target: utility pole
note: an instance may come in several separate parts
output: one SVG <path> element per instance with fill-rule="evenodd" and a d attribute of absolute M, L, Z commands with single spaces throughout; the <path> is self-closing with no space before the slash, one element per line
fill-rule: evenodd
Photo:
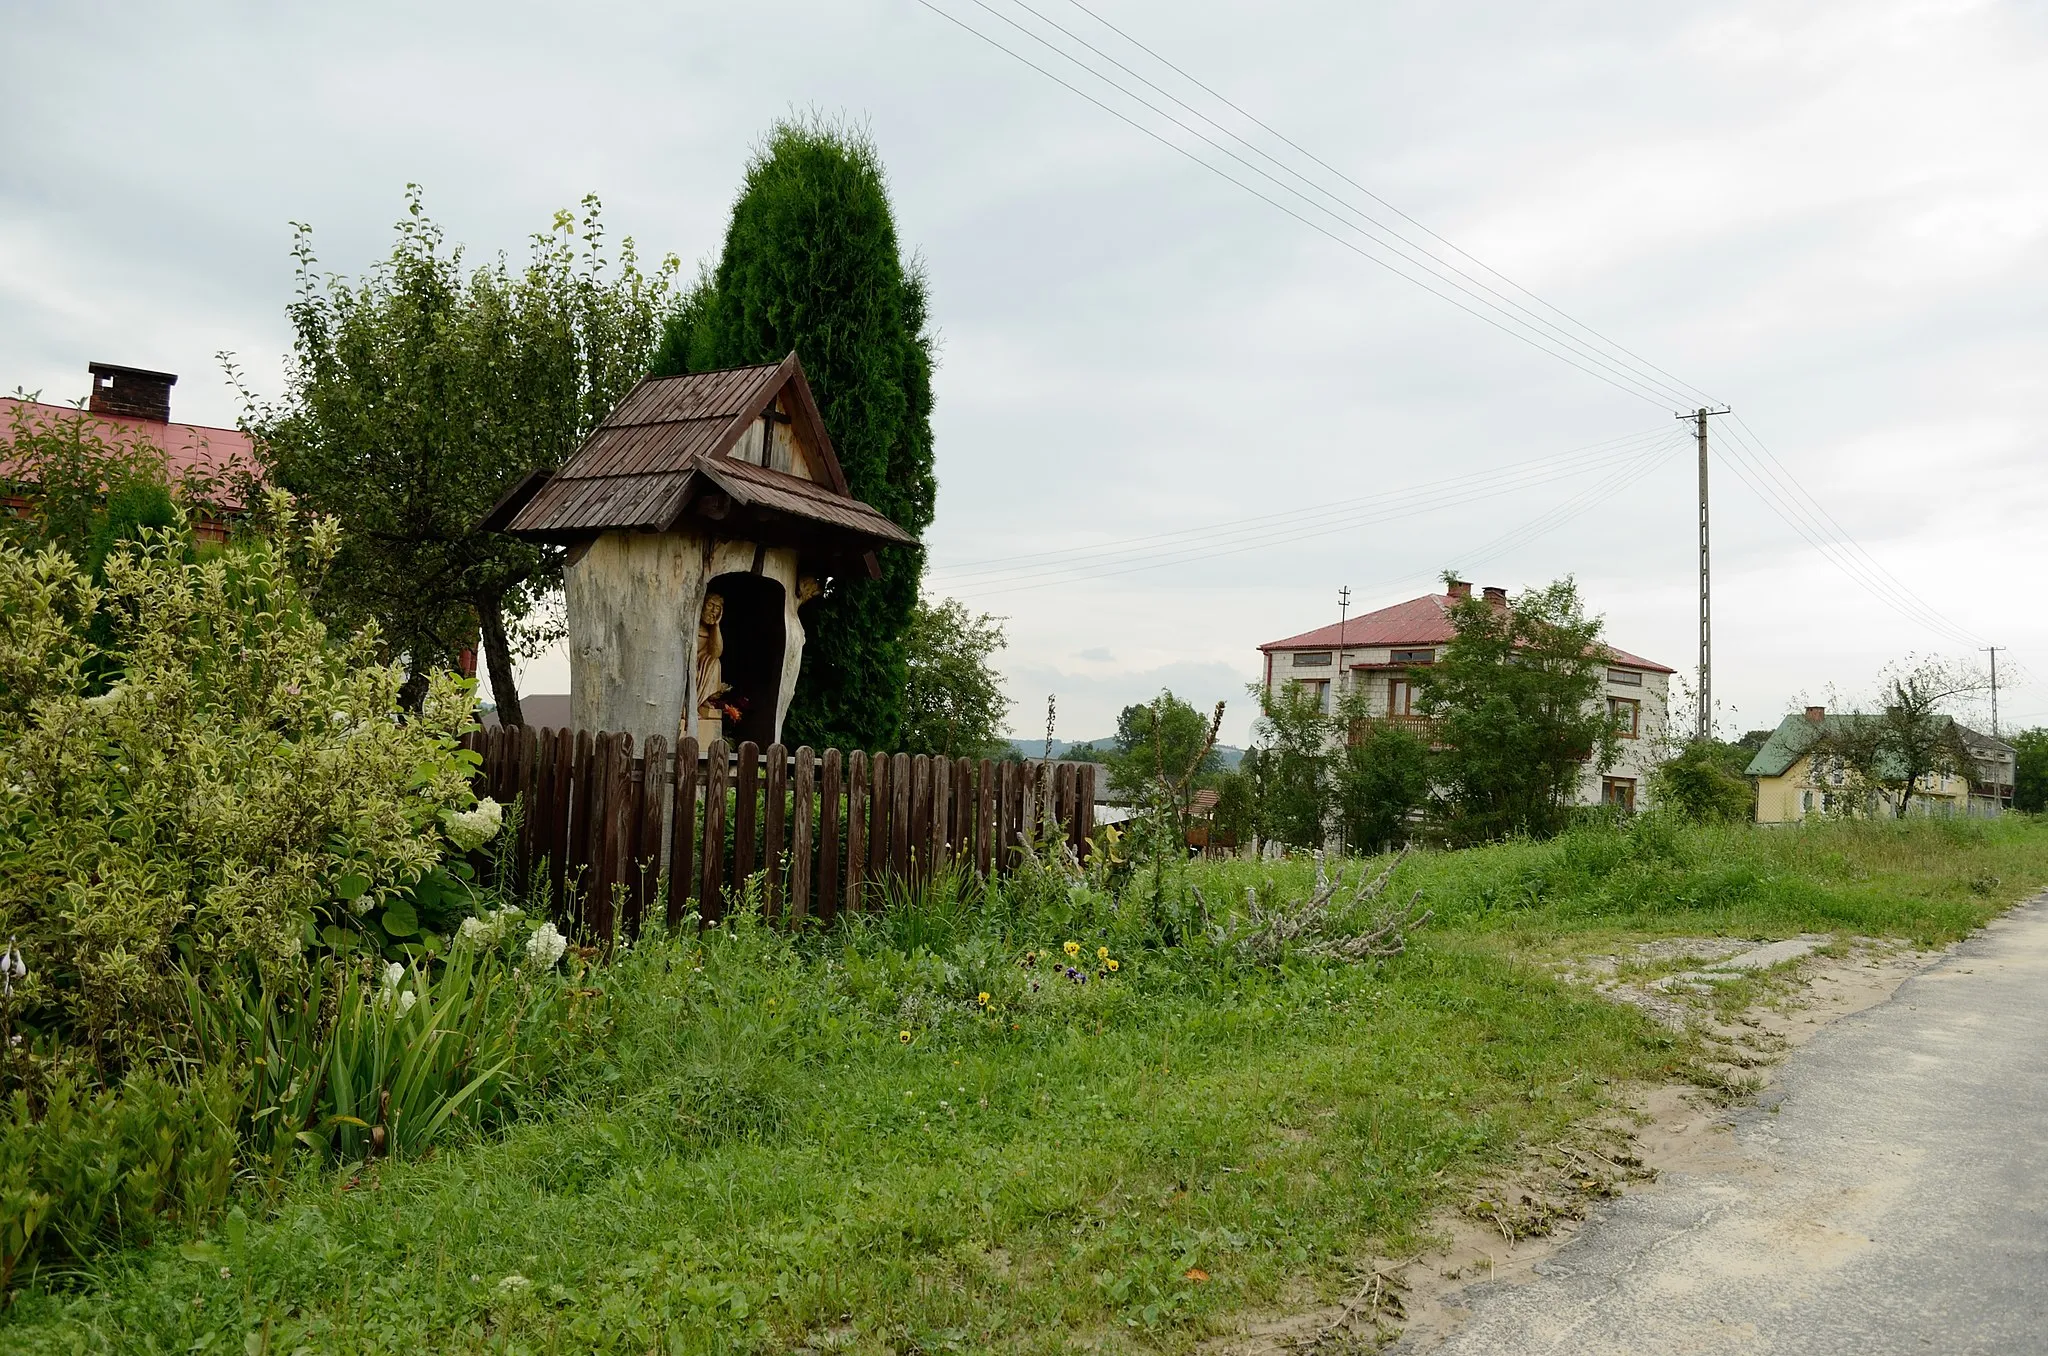
<path fill-rule="evenodd" d="M 1332 691 L 1339 696 L 1348 687 L 1348 670 L 1345 666 L 1346 654 L 1345 643 L 1348 624 L 1348 605 L 1351 591 L 1347 585 L 1340 587 L 1340 626 L 1336 661 L 1337 681 Z M 1335 711 L 1335 696 L 1331 710 Z"/>
<path fill-rule="evenodd" d="M 1708 418 L 1730 412 L 1727 408 L 1717 411 L 1702 407 L 1690 414 L 1677 414 L 1676 419 L 1695 421 L 1698 453 L 1698 520 L 1699 622 L 1696 735 L 1700 739 L 1710 738 L 1712 733 L 1710 565 L 1709 512 Z"/>
<path fill-rule="evenodd" d="M 1996 656 L 2000 649 L 2008 647 L 1990 646 L 1985 648 L 1990 655 L 1990 679 L 1992 736 L 1995 739 L 2000 737 L 1998 706 L 1998 673 Z"/>

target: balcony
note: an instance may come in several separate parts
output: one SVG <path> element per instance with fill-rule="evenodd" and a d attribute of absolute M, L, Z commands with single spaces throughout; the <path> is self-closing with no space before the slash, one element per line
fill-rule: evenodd
<path fill-rule="evenodd" d="M 1433 739 L 1434 722 L 1430 717 L 1415 715 L 1381 715 L 1353 721 L 1348 732 L 1348 744 L 1355 746 L 1361 742 L 1366 729 L 1373 725 L 1382 725 L 1407 730 L 1426 739 Z"/>

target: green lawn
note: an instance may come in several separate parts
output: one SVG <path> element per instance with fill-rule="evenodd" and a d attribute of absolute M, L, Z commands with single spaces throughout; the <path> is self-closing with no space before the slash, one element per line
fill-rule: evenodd
<path fill-rule="evenodd" d="M 593 979 L 577 1058 L 502 1137 L 359 1173 L 310 1173 L 271 1205 L 250 1199 L 203 1243 L 176 1240 L 104 1261 L 91 1275 L 38 1278 L 0 1322 L 0 1346 L 22 1351 L 699 1351 L 1188 1350 L 1230 1312 L 1339 1283 L 1344 1260 L 1413 1244 L 1428 1215 L 1481 1170 L 1607 1106 L 1613 1083 L 1671 1076 L 1695 1051 L 1633 1012 L 1560 987 L 1526 957 L 1617 935 L 1867 933 L 1937 942 L 1958 936 L 2048 879 L 2048 825 L 2017 819 L 1999 823 L 1827 826 L 1804 830 L 1589 829 L 1550 842 L 1417 856 L 1400 870 L 1437 914 L 1405 956 L 1369 967 L 1300 959 L 1276 970 L 1220 963 L 1193 947 L 1126 951 L 1116 926 L 1066 928 L 1088 958 L 1107 944 L 1120 968 L 1081 986 L 1062 977 L 1063 954 L 1020 968 L 1021 953 L 1069 938 L 956 924 L 929 949 L 901 950 L 901 930 L 795 941 L 751 927 L 647 944 Z M 1304 863 L 1199 866 L 1195 879 L 1211 902 L 1308 886 Z"/>

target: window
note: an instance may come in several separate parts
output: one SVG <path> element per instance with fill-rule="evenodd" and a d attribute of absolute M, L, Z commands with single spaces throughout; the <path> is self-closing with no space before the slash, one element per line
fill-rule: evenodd
<path fill-rule="evenodd" d="M 1616 685 L 1641 687 L 1643 681 L 1643 675 L 1637 671 L 1610 668 L 1607 672 L 1608 683 Z"/>
<path fill-rule="evenodd" d="M 1299 679 L 1293 681 L 1302 691 L 1312 697 L 1318 710 L 1328 710 L 1327 691 L 1329 687 L 1329 679 Z"/>
<path fill-rule="evenodd" d="M 1434 662 L 1435 652 L 1429 648 L 1420 649 L 1395 649 L 1391 651 L 1390 662 L 1397 664 L 1405 664 L 1426 665 Z"/>
<path fill-rule="evenodd" d="M 1636 779 L 1608 777 L 1602 780 L 1602 804 L 1632 813 L 1635 808 Z"/>
<path fill-rule="evenodd" d="M 1608 697 L 1608 708 L 1621 737 L 1628 739 L 1638 738 L 1640 731 L 1640 700 L 1630 698 Z"/>
<path fill-rule="evenodd" d="M 1327 667 L 1332 661 L 1332 651 L 1319 651 L 1313 652 L 1299 651 L 1293 653 L 1292 663 L 1294 667 Z"/>
<path fill-rule="evenodd" d="M 1394 716 L 1411 716 L 1419 714 L 1415 709 L 1416 685 L 1405 676 L 1389 677 L 1388 714 Z"/>

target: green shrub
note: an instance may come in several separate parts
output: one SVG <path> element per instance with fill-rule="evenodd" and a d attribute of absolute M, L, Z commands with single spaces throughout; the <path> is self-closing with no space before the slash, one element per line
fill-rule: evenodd
<path fill-rule="evenodd" d="M 490 1119 L 520 1072 L 520 1037 L 527 1022 L 542 1021 L 559 993 L 551 983 L 517 976 L 496 953 L 458 946 L 444 963 L 428 967 L 323 956 L 288 984 L 219 985 L 216 995 L 188 974 L 186 992 L 197 1051 L 208 1068 L 246 1060 L 256 1071 L 239 1124 L 253 1161 L 271 1181 L 283 1178 L 292 1157 L 302 1148 L 346 1159 L 416 1156 L 453 1121 L 478 1126 Z"/>
<path fill-rule="evenodd" d="M 26 1091 L 17 1089 L 0 1116 L 0 1293 L 23 1262 L 83 1261 L 101 1248 L 133 1245 L 147 1239 L 167 1222 L 188 1227 L 200 1224 L 223 1204 L 233 1182 L 237 1122 L 248 1082 L 241 1068 L 208 1068 L 183 1086 L 149 1070 L 136 1071 L 112 1089 L 89 1090 L 68 1075 L 56 1078 L 36 1115 Z"/>
<path fill-rule="evenodd" d="M 337 540 L 329 522 L 299 530 L 282 496 L 271 505 L 278 535 L 193 561 L 179 532 L 144 530 L 141 542 L 106 556 L 99 585 L 66 555 L 0 546 L 0 934 L 17 937 L 30 974 L 13 999 L 16 1026 L 79 1048 L 110 1072 L 175 1040 L 184 1005 L 176 972 L 252 964 L 274 981 L 296 972 L 322 924 L 358 927 L 420 882 L 450 850 L 443 818 L 474 803 L 468 781 L 474 758 L 455 743 L 473 708 L 471 685 L 448 674 L 435 681 L 419 714 L 400 718 L 397 669 L 377 663 L 374 632 L 337 640 L 310 615 L 295 564 L 315 583 Z"/>

